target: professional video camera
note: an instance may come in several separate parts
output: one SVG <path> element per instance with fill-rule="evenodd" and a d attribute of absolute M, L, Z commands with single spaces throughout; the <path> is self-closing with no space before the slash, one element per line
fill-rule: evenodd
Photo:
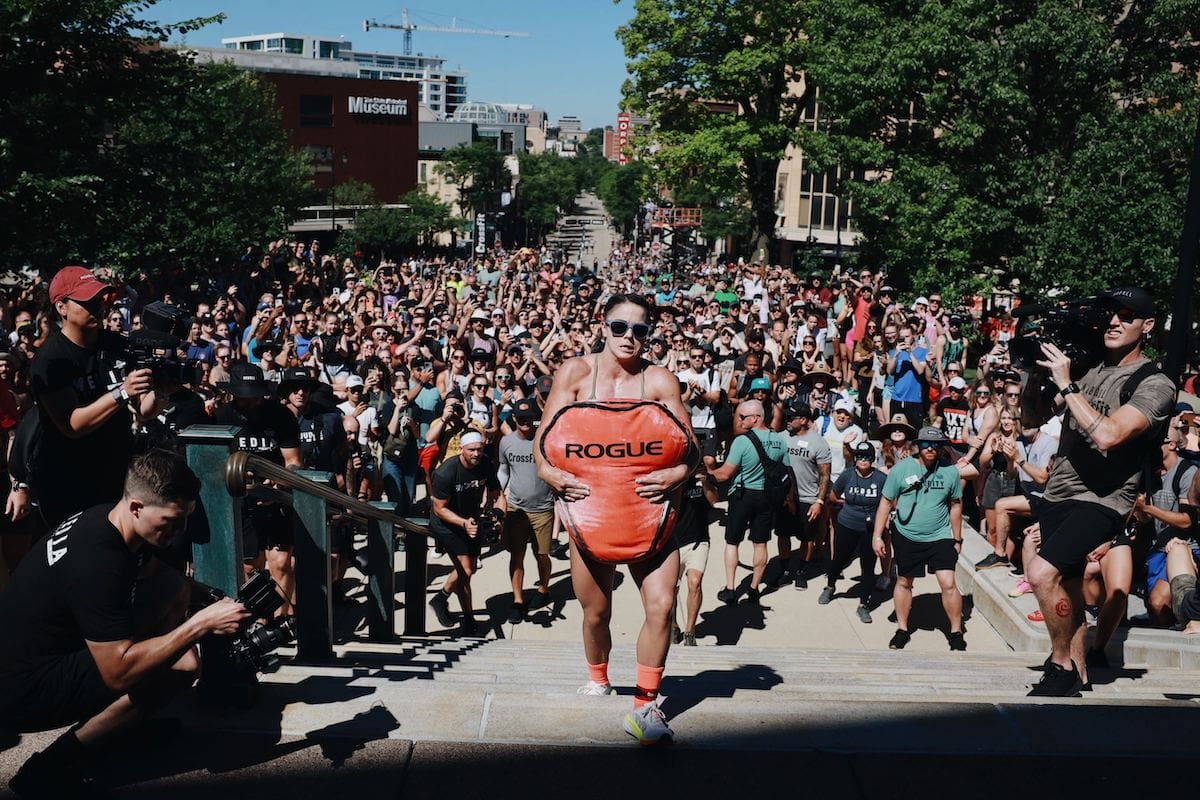
<path fill-rule="evenodd" d="M 213 637 L 207 641 L 207 646 L 227 647 L 232 662 L 238 669 L 251 673 L 260 672 L 274 665 L 278 659 L 273 653 L 277 648 L 293 641 L 296 635 L 295 617 L 272 618 L 284 601 L 275 582 L 268 573 L 255 570 L 236 598 L 251 614 L 252 623 L 243 631 L 231 638 Z M 198 584 L 202 591 L 202 599 L 206 605 L 217 602 L 227 595 L 214 587 Z"/>
<path fill-rule="evenodd" d="M 147 368 L 152 370 L 157 385 L 197 385 L 203 381 L 203 371 L 200 361 L 179 358 L 177 350 L 190 334 L 191 319 L 180 308 L 160 302 L 148 304 L 142 311 L 143 329 L 130 334 L 127 349 L 126 371 Z"/>
<path fill-rule="evenodd" d="M 1111 305 L 1106 299 L 1093 297 L 1050 304 L 1023 304 L 1011 313 L 1020 321 L 1015 337 L 1009 342 L 1009 349 L 1015 365 L 1032 373 L 1043 371 L 1035 362 L 1046 359 L 1041 347 L 1043 343 L 1053 344 L 1071 360 L 1071 377 L 1076 380 L 1088 370 L 1102 362 L 1104 357 L 1103 337 L 1112 315 Z"/>
<path fill-rule="evenodd" d="M 497 509 L 492 508 L 480 512 L 474 518 L 478 526 L 477 534 L 483 543 L 489 545 L 499 544 L 503 523 L 500 513 Z"/>

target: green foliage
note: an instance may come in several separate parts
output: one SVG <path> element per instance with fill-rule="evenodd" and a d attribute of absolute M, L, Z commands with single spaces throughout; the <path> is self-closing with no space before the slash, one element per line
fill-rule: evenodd
<path fill-rule="evenodd" d="M 490 144 L 483 141 L 458 146 L 447 151 L 435 170 L 449 182 L 457 186 L 459 191 L 461 212 L 464 217 L 471 212 L 485 212 L 499 208 L 500 193 L 511 188 L 512 175 L 504 160 L 504 156 Z"/>
<path fill-rule="evenodd" d="M 311 171 L 303 156 L 289 149 L 279 121 L 273 88 L 253 74 L 227 64 L 193 65 L 181 59 L 161 65 L 158 90 L 115 130 L 113 154 L 118 171 L 109 179 L 113 195 L 98 214 L 97 257 L 124 269 L 144 268 L 144 264 L 172 257 L 197 267 L 238 252 L 246 243 L 261 242 L 281 232 L 311 192 Z"/>
<path fill-rule="evenodd" d="M 211 263 L 212 257 L 238 252 L 243 243 L 280 230 L 288 212 L 304 202 L 309 172 L 300 158 L 287 153 L 270 92 L 251 77 L 223 67 L 193 68 L 178 52 L 150 46 L 176 33 L 186 33 L 221 17 L 164 25 L 139 19 L 153 0 L 78 0 L 69 4 L 47 0 L 0 0 L 0 31 L 6 44 L 0 51 L 0 215 L 11 222 L 0 230 L 0 256 L 11 266 L 27 261 L 47 271 L 69 260 L 114 260 L 117 267 L 138 268 L 175 250 L 175 257 Z"/>
<path fill-rule="evenodd" d="M 796 83 L 803 67 L 807 45 L 803 30 L 810 5 L 791 0 L 757 0 L 751 3 L 726 0 L 636 0 L 634 18 L 617 32 L 629 59 L 630 79 L 623 88 L 626 106 L 651 118 L 655 129 L 640 142 L 654 171 L 655 181 L 676 192 L 706 198 L 705 211 L 743 201 L 749 204 L 753 245 L 774 250 L 776 172 L 789 144 L 796 140 L 806 93 Z"/>
<path fill-rule="evenodd" d="M 647 167 L 644 162 L 635 161 L 625 165 L 613 167 L 602 175 L 597 186 L 597 193 L 607 212 L 626 233 L 635 222 L 638 211 L 649 195 L 647 183 Z"/>
<path fill-rule="evenodd" d="M 614 164 L 605 158 L 603 146 L 604 138 L 604 128 L 594 128 L 588 131 L 587 137 L 579 143 L 574 165 L 578 175 L 579 187 L 581 191 L 596 191 L 603 176 L 615 168 Z"/>
<path fill-rule="evenodd" d="M 1016 278 L 1025 289 L 1082 292 L 1117 283 L 1139 282 L 1167 300 L 1182 220 L 1191 139 L 1200 102 L 1195 79 L 1200 63 L 1193 33 L 1200 28 L 1200 4 L 1193 0 L 1076 0 L 943 2 L 939 0 L 830 0 L 815 7 L 810 24 L 809 76 L 821 89 L 823 127 L 802 142 L 816 170 L 837 163 L 866 170 L 867 180 L 847 184 L 856 204 L 856 226 L 865 234 L 864 261 L 886 266 L 918 291 L 937 289 L 957 294 L 983 290 Z"/>
<path fill-rule="evenodd" d="M 350 178 L 335 185 L 334 190 L 334 198 L 337 206 L 373 205 L 376 199 L 374 186 L 355 178 Z"/>
<path fill-rule="evenodd" d="M 354 230 L 344 230 L 338 237 L 338 251 L 346 253 L 365 252 L 395 255 L 403 251 L 410 251 L 416 247 L 429 244 L 437 233 L 450 230 L 455 226 L 450 205 L 439 200 L 418 187 L 399 198 L 399 203 L 408 208 L 389 208 L 379 205 L 360 210 L 356 215 Z"/>
<path fill-rule="evenodd" d="M 554 153 L 519 154 L 519 168 L 520 176 L 516 191 L 520 216 L 543 231 L 554 224 L 560 213 L 571 210 L 579 190 L 579 173 L 575 159 L 563 158 Z"/>

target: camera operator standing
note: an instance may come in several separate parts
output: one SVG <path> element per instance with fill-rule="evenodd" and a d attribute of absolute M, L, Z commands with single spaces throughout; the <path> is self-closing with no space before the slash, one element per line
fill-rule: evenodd
<path fill-rule="evenodd" d="M 109 374 L 124 361 L 126 342 L 120 334 L 100 329 L 107 305 L 117 293 L 116 289 L 100 281 L 91 271 L 75 265 L 62 268 L 51 281 L 49 295 L 63 326 L 52 333 L 33 358 L 31 380 L 42 433 L 25 456 L 31 469 L 30 483 L 45 525 L 52 528 L 72 513 L 101 502 L 113 502 L 122 495 L 121 482 L 134 448 L 131 412 L 148 417 L 156 413 L 151 369 L 130 370 L 120 383 L 110 384 Z"/>
<path fill-rule="evenodd" d="M 9 784 L 21 797 L 88 797 L 87 763 L 100 745 L 148 716 L 194 683 L 200 665 L 195 643 L 208 634 L 235 634 L 250 615 L 241 604 L 226 598 L 184 620 L 192 591 L 180 572 L 165 566 L 152 555 L 185 529 L 201 485 L 181 456 L 159 449 L 135 458 L 121 473 L 124 478 L 124 494 L 115 506 L 104 503 L 73 515 L 50 534 L 45 544 L 22 561 L 11 584 L 0 596 L 0 685 L 0 722 L 22 731 L 45 730 L 77 722 L 45 750 L 30 756 Z"/>
<path fill-rule="evenodd" d="M 452 592 L 458 595 L 462 608 L 462 630 L 469 636 L 476 630 L 472 605 L 471 580 L 481 548 L 480 516 L 492 509 L 500 493 L 496 467 L 484 457 L 484 438 L 478 431 L 468 431 L 460 439 L 461 451 L 438 467 L 433 477 L 432 512 L 430 518 L 431 531 L 445 552 L 451 557 L 454 570 L 430 602 L 440 624 L 448 628 L 454 624 L 448 609 L 448 600 Z"/>
<path fill-rule="evenodd" d="M 1051 639 L 1052 652 L 1042 680 L 1031 689 L 1030 696 L 1074 696 L 1086 682 L 1084 605 L 1081 579 L 1089 554 L 1106 548 L 1121 533 L 1138 495 L 1138 485 L 1148 454 L 1160 446 L 1154 437 L 1170 414 L 1176 392 L 1170 378 L 1150 366 L 1142 351 L 1143 343 L 1155 326 L 1155 309 L 1150 295 L 1139 288 L 1116 288 L 1103 294 L 1104 310 L 1110 314 L 1103 336 L 1104 362 L 1087 370 L 1077 381 L 1072 379 L 1070 358 L 1054 343 L 1041 341 L 1042 360 L 1037 361 L 1057 390 L 1053 405 L 1067 408 L 1058 457 L 1049 477 L 1042 503 L 1035 507 L 1042 537 L 1039 553 L 1026 552 L 1026 576 L 1038 600 Z M 1050 413 L 1036 380 L 1028 381 L 1025 397 L 1040 408 L 1043 418 Z"/>

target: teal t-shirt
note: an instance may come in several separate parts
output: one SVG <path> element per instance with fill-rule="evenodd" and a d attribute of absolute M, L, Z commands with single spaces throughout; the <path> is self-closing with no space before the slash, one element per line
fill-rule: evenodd
<path fill-rule="evenodd" d="M 731 484 L 731 488 L 743 487 L 752 490 L 764 490 L 764 473 L 756 448 L 743 435 L 735 436 L 731 444 L 727 460 L 737 464 L 739 468 Z M 777 462 L 783 462 L 787 452 L 787 438 L 782 434 L 769 430 L 753 429 L 752 433 L 758 437 L 768 457 Z"/>
<path fill-rule="evenodd" d="M 958 470 L 952 466 L 937 467 L 930 473 L 916 457 L 911 456 L 896 464 L 889 474 L 883 488 L 883 496 L 896 504 L 895 527 L 909 539 L 920 542 L 929 542 L 953 537 L 949 512 L 952 501 L 961 499 L 961 482 Z"/>

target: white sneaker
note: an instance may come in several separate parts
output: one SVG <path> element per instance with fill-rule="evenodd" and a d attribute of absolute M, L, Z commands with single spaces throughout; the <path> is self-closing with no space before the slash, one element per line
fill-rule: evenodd
<path fill-rule="evenodd" d="M 638 740 L 639 744 L 646 746 L 669 744 L 673 741 L 673 732 L 668 725 L 664 716 L 656 703 L 649 703 L 641 708 L 630 712 L 625 716 L 623 727 L 626 732 Z"/>
<path fill-rule="evenodd" d="M 608 683 L 599 683 L 589 680 L 586 684 L 577 690 L 577 694 L 589 696 L 605 696 L 617 694 L 614 688 Z"/>

